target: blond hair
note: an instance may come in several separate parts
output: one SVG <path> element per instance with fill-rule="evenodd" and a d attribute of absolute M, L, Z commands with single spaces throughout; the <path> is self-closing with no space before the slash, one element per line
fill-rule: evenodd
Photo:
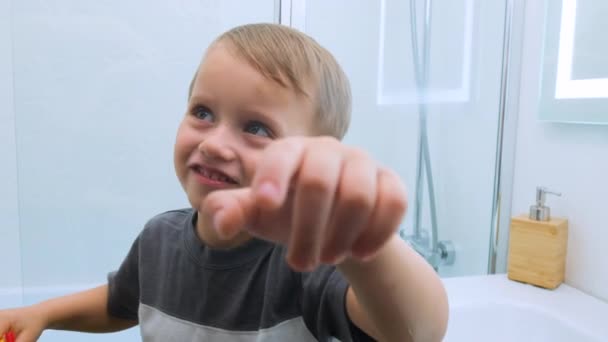
<path fill-rule="evenodd" d="M 287 88 L 291 88 L 299 94 L 307 97 L 312 101 L 315 109 L 316 120 L 315 124 L 319 135 L 330 135 L 342 140 L 350 124 L 351 106 L 351 95 L 349 81 L 343 70 L 333 56 L 313 39 L 305 34 L 283 25 L 261 23 L 238 26 L 220 35 L 211 46 L 219 42 L 228 42 L 234 49 L 237 55 L 243 59 L 267 78 Z M 196 73 L 189 90 L 190 97 Z M 306 89 L 310 89 L 311 95 Z"/>

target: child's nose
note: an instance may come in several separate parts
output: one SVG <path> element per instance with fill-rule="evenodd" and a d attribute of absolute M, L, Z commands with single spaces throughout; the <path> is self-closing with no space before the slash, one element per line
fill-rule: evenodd
<path fill-rule="evenodd" d="M 228 128 L 219 126 L 212 130 L 207 132 L 198 146 L 198 150 L 206 157 L 210 159 L 219 159 L 225 161 L 230 161 L 234 159 L 236 154 L 232 145 L 235 139 L 232 135 Z"/>

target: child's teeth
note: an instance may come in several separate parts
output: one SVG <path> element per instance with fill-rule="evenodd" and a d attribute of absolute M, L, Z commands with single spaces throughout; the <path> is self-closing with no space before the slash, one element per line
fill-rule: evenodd
<path fill-rule="evenodd" d="M 228 177 L 218 173 L 208 171 L 207 169 L 200 167 L 197 170 L 200 174 L 207 178 L 217 181 L 220 181 L 225 183 L 229 183 L 231 182 Z"/>

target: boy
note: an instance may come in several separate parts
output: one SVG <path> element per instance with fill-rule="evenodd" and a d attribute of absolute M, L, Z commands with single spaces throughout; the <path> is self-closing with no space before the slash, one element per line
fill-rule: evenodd
<path fill-rule="evenodd" d="M 139 324 L 144 341 L 324 341 L 334 337 L 344 341 L 441 341 L 447 325 L 447 299 L 440 280 L 432 269 L 395 234 L 407 206 L 401 181 L 391 172 L 377 166 L 365 153 L 338 143 L 347 129 L 350 113 L 350 92 L 347 78 L 331 54 L 306 35 L 281 25 L 255 24 L 235 28 L 221 35 L 208 49 L 191 84 L 187 111 L 178 129 L 174 153 L 175 172 L 193 208 L 166 212 L 151 219 L 138 237 L 118 271 L 109 275 L 108 284 L 91 290 L 0 313 L 0 333 L 15 331 L 18 342 L 35 341 L 46 328 L 94 332 L 118 331 Z"/>

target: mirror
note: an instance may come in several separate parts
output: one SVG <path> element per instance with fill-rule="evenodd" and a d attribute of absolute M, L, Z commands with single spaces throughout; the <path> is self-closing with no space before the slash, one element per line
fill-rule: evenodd
<path fill-rule="evenodd" d="M 608 62 L 608 39 L 605 35 L 596 33 L 608 29 L 605 19 L 608 14 L 608 3 L 601 0 L 562 0 L 560 1 L 547 1 L 546 6 L 544 45 L 540 102 L 539 107 L 539 119 L 546 121 L 597 124 L 608 124 Z"/>

